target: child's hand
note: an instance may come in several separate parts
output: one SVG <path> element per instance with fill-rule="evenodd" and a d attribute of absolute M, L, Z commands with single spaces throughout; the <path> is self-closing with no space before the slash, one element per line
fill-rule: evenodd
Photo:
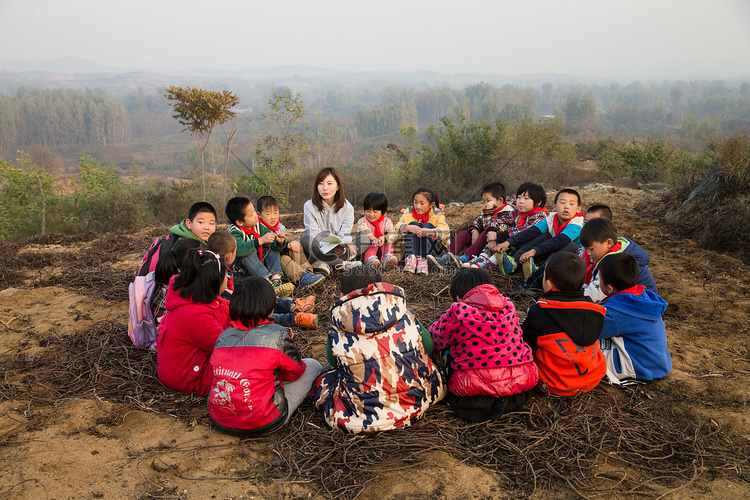
<path fill-rule="evenodd" d="M 288 248 L 293 252 L 297 253 L 301 253 L 303 252 L 303 248 L 300 242 L 296 241 L 290 241 L 288 245 Z"/>
<path fill-rule="evenodd" d="M 285 233 L 277 232 L 276 235 L 276 240 L 279 244 L 283 244 L 283 243 L 285 240 Z"/>
<path fill-rule="evenodd" d="M 490 251 L 494 253 L 499 251 L 498 248 L 498 244 L 496 240 L 491 240 L 487 242 L 487 246 Z"/>
<path fill-rule="evenodd" d="M 377 238 L 376 242 L 376 246 L 380 247 L 384 245 L 385 243 L 385 237 L 383 236 L 381 236 Z"/>
<path fill-rule="evenodd" d="M 533 249 L 525 253 L 520 257 L 519 262 L 523 263 L 530 259 L 531 258 L 536 255 L 536 251 Z"/>
<path fill-rule="evenodd" d="M 375 236 L 371 234 L 369 235 L 368 236 L 369 241 L 370 239 L 371 244 L 376 244 L 377 240 L 377 236 L 376 238 Z"/>
<path fill-rule="evenodd" d="M 345 254 L 345 249 L 342 245 L 338 245 L 331 250 L 333 253 L 339 257 L 340 257 Z"/>
<path fill-rule="evenodd" d="M 506 240 L 505 242 L 504 242 L 500 244 L 495 247 L 495 252 L 505 252 L 509 249 L 510 245 Z"/>
<path fill-rule="evenodd" d="M 418 233 L 414 233 L 419 237 L 430 237 L 435 235 L 436 234 L 434 229 L 428 228 L 419 228 Z"/>
<path fill-rule="evenodd" d="M 271 244 L 276 238 L 276 233 L 272 232 L 271 232 L 264 234 L 259 240 L 260 244 L 263 245 Z"/>
<path fill-rule="evenodd" d="M 476 242 L 479 237 L 480 233 L 476 229 L 472 229 L 471 232 L 471 241 L 472 245 Z"/>

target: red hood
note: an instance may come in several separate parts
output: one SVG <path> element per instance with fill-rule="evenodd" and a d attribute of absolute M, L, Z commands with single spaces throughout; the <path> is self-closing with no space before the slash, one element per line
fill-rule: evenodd
<path fill-rule="evenodd" d="M 476 287 L 472 289 L 463 297 L 462 301 L 468 305 L 481 309 L 491 311 L 502 311 L 504 308 L 507 300 L 498 290 L 494 285 L 487 284 Z"/>

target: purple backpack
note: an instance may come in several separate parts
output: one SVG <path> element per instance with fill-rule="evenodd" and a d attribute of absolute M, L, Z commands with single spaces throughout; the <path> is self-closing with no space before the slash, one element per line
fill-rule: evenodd
<path fill-rule="evenodd" d="M 155 281 L 155 273 L 151 272 L 144 276 L 136 276 L 134 282 L 129 285 L 129 308 L 128 331 L 130 338 L 134 345 L 155 350 L 155 344 L 158 333 L 158 329 L 153 317 L 150 305 L 154 293 L 157 288 Z"/>

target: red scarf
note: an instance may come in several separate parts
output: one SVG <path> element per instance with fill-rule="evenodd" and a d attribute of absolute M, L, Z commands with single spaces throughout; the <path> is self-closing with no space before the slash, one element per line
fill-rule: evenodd
<path fill-rule="evenodd" d="M 583 258 L 587 269 L 586 271 L 585 284 L 588 285 L 593 278 L 593 272 L 598 263 L 592 263 L 588 252 L 584 252 Z M 613 247 L 608 250 L 602 258 L 600 258 L 599 262 L 608 254 L 617 252 L 621 250 L 622 246 L 622 242 L 618 241 Z"/>
<path fill-rule="evenodd" d="M 374 222 L 369 221 L 369 219 L 366 219 L 369 224 L 373 226 L 373 235 L 377 238 L 379 238 L 383 236 L 383 229 L 381 229 L 381 224 L 383 221 L 385 217 L 385 215 L 381 215 L 379 219 L 378 219 Z"/>
<path fill-rule="evenodd" d="M 429 209 L 427 213 L 423 215 L 421 215 L 417 214 L 415 209 L 416 208 L 412 207 L 412 215 L 414 219 L 422 225 L 426 224 L 428 222 L 430 214 L 430 210 Z"/>
<path fill-rule="evenodd" d="M 254 320 L 250 321 L 249 326 L 247 326 L 239 320 L 230 320 L 230 326 L 241 330 L 250 330 L 258 326 L 265 324 L 273 324 L 273 321 L 270 319 L 262 319 L 258 320 Z"/>
<path fill-rule="evenodd" d="M 259 233 L 255 230 L 255 227 L 248 228 L 241 226 L 237 226 L 246 234 L 257 240 L 261 237 Z M 258 245 L 258 251 L 257 249 L 258 257 L 262 263 L 263 248 L 262 245 Z"/>
<path fill-rule="evenodd" d="M 493 216 L 497 216 L 498 213 L 502 211 L 502 210 L 508 206 L 508 205 L 506 202 L 503 206 L 498 208 L 494 209 L 493 214 Z"/>
<path fill-rule="evenodd" d="M 577 213 L 572 217 L 561 224 L 560 225 L 559 216 L 557 213 L 553 219 L 553 224 L 554 232 L 555 236 L 559 235 L 565 228 L 570 222 L 574 218 L 578 217 L 582 217 L 585 215 L 582 213 Z"/>
<path fill-rule="evenodd" d="M 527 218 L 534 214 L 541 212 L 547 212 L 547 209 L 543 207 L 535 207 L 534 209 L 526 213 L 521 213 L 517 225 L 521 229 L 525 228 Z"/>
<path fill-rule="evenodd" d="M 278 232 L 279 230 L 279 224 L 278 220 L 275 226 L 271 226 L 266 223 L 262 218 L 259 218 L 258 220 L 260 224 L 261 224 L 268 229 L 274 232 Z"/>

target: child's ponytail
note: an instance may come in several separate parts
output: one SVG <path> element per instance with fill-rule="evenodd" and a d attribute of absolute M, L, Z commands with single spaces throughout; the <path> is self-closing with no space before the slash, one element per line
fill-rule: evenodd
<path fill-rule="evenodd" d="M 213 302 L 219 294 L 227 272 L 226 266 L 218 255 L 208 250 L 200 249 L 196 250 L 189 250 L 182 263 L 183 267 L 174 281 L 173 289 L 184 299 L 207 304 Z"/>
<path fill-rule="evenodd" d="M 157 285 L 166 285 L 173 275 L 178 274 L 183 265 L 183 262 L 189 250 L 205 249 L 204 244 L 200 241 L 190 238 L 184 238 L 177 241 L 172 248 L 160 257 L 155 268 L 155 281 Z"/>

